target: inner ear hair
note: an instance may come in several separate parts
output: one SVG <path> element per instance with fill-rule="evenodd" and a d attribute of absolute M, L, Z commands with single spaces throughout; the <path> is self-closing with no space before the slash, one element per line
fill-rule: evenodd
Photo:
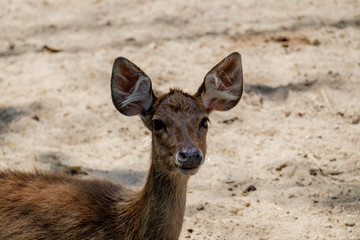
<path fill-rule="evenodd" d="M 243 80 L 241 58 L 241 54 L 234 52 L 220 62 L 209 71 L 206 75 L 204 80 L 202 84 L 195 95 L 195 96 L 200 97 L 204 106 L 208 112 L 215 110 L 222 111 L 226 111 L 230 109 L 236 105 L 239 101 L 242 95 L 243 87 Z"/>
<path fill-rule="evenodd" d="M 111 87 L 112 95 L 113 102 L 118 111 L 127 116 L 139 115 L 144 118 L 147 113 L 151 107 L 155 97 L 152 90 L 152 84 L 150 78 L 138 67 L 130 61 L 125 58 L 120 57 L 115 60 L 113 67 L 111 83 Z"/>

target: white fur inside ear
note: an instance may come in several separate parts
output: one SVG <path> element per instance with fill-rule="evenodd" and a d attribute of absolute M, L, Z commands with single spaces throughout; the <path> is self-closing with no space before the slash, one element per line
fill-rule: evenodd
<path fill-rule="evenodd" d="M 121 87 L 117 86 L 114 88 L 112 90 L 116 98 L 123 99 L 120 104 L 121 109 L 122 108 L 129 107 L 134 104 L 139 104 L 144 110 L 148 110 L 150 107 L 152 103 L 153 99 L 153 97 L 151 93 L 151 83 L 150 79 L 145 76 L 141 76 L 136 83 L 132 89 L 128 92 L 126 92 L 122 91 Z"/>
<path fill-rule="evenodd" d="M 206 76 L 205 81 L 205 86 L 206 92 L 202 93 L 201 97 L 203 105 L 207 108 L 211 108 L 211 105 L 214 105 L 216 101 L 220 100 L 228 102 L 231 101 L 235 100 L 239 98 L 239 91 L 241 94 L 242 88 L 242 83 L 241 78 L 238 82 L 237 78 L 234 83 L 227 87 L 225 85 L 218 76 L 214 73 L 211 73 Z M 226 78 L 228 82 L 231 82 L 230 79 L 233 79 L 233 76 L 229 76 L 229 75 L 225 73 L 222 77 Z"/>

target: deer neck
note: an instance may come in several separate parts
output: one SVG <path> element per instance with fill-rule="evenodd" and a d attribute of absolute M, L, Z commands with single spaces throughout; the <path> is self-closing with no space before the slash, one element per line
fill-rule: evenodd
<path fill-rule="evenodd" d="M 184 214 L 186 202 L 186 198 L 187 184 L 189 177 L 183 175 L 179 173 L 165 173 L 157 168 L 154 159 L 152 161 L 146 183 L 144 188 L 140 194 L 139 203 L 143 205 L 141 218 L 142 220 L 142 231 L 143 239 L 170 239 L 168 240 L 178 239 L 181 230 Z M 161 161 L 167 160 L 169 159 L 161 159 Z M 152 157 L 155 158 L 154 153 Z"/>

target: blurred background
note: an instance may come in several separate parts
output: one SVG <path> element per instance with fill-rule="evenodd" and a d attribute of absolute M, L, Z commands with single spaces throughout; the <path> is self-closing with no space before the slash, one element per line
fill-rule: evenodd
<path fill-rule="evenodd" d="M 190 179 L 185 221 L 180 239 L 359 239 L 360 203 L 360 0 L 277 1 L 273 0 L 213 1 L 138 1 L 114 0 L 74 1 L 2 0 L 0 7 L 0 169 L 39 170 L 62 171 L 87 177 L 105 177 L 124 182 L 133 187 L 142 186 L 149 164 L 150 134 L 139 119 L 122 116 L 113 107 L 110 96 L 110 75 L 114 59 L 119 56 L 127 57 L 150 76 L 157 91 L 166 92 L 171 87 L 179 87 L 191 93 L 196 91 L 208 71 L 231 52 L 238 51 L 242 55 L 245 86 L 243 98 L 237 107 L 228 112 L 218 112 L 211 116 L 207 161 L 198 174 Z"/>

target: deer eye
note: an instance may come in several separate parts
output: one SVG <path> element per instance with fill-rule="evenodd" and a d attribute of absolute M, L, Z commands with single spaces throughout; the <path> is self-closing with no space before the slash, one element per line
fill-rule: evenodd
<path fill-rule="evenodd" d="M 163 129 L 165 129 L 165 124 L 160 120 L 156 119 L 154 120 L 153 121 L 153 128 L 155 131 L 159 131 Z"/>
<path fill-rule="evenodd" d="M 205 117 L 201 120 L 200 125 L 200 127 L 207 129 L 208 129 L 208 126 L 209 118 Z"/>

